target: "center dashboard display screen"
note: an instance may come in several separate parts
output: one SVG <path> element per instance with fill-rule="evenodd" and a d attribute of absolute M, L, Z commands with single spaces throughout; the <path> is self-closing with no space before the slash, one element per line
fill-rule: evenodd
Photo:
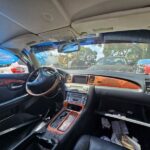
<path fill-rule="evenodd" d="M 87 76 L 74 76 L 73 79 L 73 83 L 77 83 L 86 84 L 87 82 Z"/>

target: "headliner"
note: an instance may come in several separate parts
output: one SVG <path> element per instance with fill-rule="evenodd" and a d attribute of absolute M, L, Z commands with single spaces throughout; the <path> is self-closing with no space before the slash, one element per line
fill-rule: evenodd
<path fill-rule="evenodd" d="M 145 29 L 149 28 L 150 23 L 146 17 L 146 13 L 145 16 L 145 20 L 141 20 L 137 23 L 137 19 L 134 20 L 135 26 L 132 21 L 135 16 L 132 18 L 125 18 L 125 20 L 120 20 L 120 22 L 116 22 L 116 20 L 111 20 L 110 19 L 118 17 L 121 15 L 137 14 L 136 11 L 130 11 L 136 9 L 137 9 L 140 15 L 143 11 L 138 9 L 144 9 L 144 12 L 144 13 L 150 12 L 149 5 L 150 7 L 150 0 L 124 0 L 126 1 L 118 0 L 57 0 L 4 0 L 0 0 L 0 30 L 1 34 L 0 39 L 0 45 L 7 48 L 20 48 L 44 41 L 51 40 L 61 40 L 59 39 L 67 40 L 75 36 L 80 36 L 84 33 L 101 32 L 109 32 L 112 28 L 112 32 L 114 31 L 132 29 Z M 98 20 L 101 22 L 97 22 L 92 18 L 96 16 L 97 17 L 96 21 Z M 137 18 L 143 19 L 144 17 L 137 16 Z M 111 24 L 111 26 L 104 28 L 104 26 L 108 25 Z M 121 21 L 124 24 L 120 24 Z M 139 23 L 139 26 L 135 25 Z M 107 17 L 109 20 L 106 20 Z"/>

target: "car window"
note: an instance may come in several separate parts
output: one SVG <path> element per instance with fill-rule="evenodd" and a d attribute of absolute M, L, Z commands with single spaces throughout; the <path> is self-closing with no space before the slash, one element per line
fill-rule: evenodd
<path fill-rule="evenodd" d="M 26 64 L 21 60 L 13 53 L 10 51 L 4 49 L 0 49 L 0 74 L 17 74 L 28 73 L 28 68 Z"/>
<path fill-rule="evenodd" d="M 97 70 L 104 71 L 125 72 L 125 73 L 146 74 L 150 74 L 150 44 L 146 43 L 115 43 L 93 44 L 89 44 L 85 43 L 84 45 L 80 45 L 80 51 L 75 52 L 71 53 L 58 53 L 57 49 L 58 48 L 54 47 L 47 48 L 49 47 L 42 48 L 39 50 L 34 49 L 35 55 L 38 61 L 41 66 L 50 66 L 63 69 L 69 71 L 73 71 L 71 70 L 77 71 L 86 70 L 99 71 Z"/>
<path fill-rule="evenodd" d="M 97 64 L 102 65 L 103 65 L 104 58 L 102 58 L 98 60 L 97 63 Z"/>

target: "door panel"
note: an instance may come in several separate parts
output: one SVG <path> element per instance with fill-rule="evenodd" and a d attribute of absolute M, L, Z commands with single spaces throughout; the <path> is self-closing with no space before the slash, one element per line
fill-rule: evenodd
<path fill-rule="evenodd" d="M 19 62 L 21 61 L 19 57 L 9 51 L 0 49 L 0 143 L 1 147 L 0 149 L 9 149 L 8 147 L 13 145 L 14 147 L 14 142 L 15 142 L 17 146 L 18 142 L 15 137 L 14 138 L 10 140 L 9 135 L 13 135 L 14 137 L 17 136 L 13 133 L 19 131 L 20 131 L 19 136 L 20 134 L 20 140 L 24 140 L 22 139 L 26 137 L 22 136 L 24 132 L 24 129 L 30 126 L 36 125 L 41 118 L 38 114 L 34 114 L 33 111 L 28 111 L 28 109 L 32 110 L 31 108 L 34 104 L 38 98 L 30 96 L 26 91 L 25 88 L 26 81 L 28 77 L 29 76 L 27 63 L 23 62 Z M 2 137 L 6 136 L 7 140 Z M 10 144 L 12 141 L 12 145 Z M 9 138 L 9 143 L 8 141 Z"/>
<path fill-rule="evenodd" d="M 0 74 L 0 94 L 1 92 L 0 97 L 0 104 L 5 103 L 11 101 L 11 100 L 26 94 L 25 87 L 25 83 L 28 76 L 28 74 Z"/>

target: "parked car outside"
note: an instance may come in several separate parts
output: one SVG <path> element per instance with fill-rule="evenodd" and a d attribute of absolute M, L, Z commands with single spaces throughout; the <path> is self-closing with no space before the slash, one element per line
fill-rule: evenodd
<path fill-rule="evenodd" d="M 138 60 L 138 61 L 136 65 L 136 73 L 139 73 L 150 74 L 150 59 L 142 59 Z"/>
<path fill-rule="evenodd" d="M 3 74 L 1 73 L 6 74 L 15 74 L 28 73 L 28 69 L 26 65 L 22 64 L 21 61 L 19 61 L 14 63 L 7 65 L 9 64 L 5 65 L 1 65 L 0 68 L 0 73 Z"/>
<path fill-rule="evenodd" d="M 10 51 L 6 51 L 5 49 L 0 49 L 0 74 L 14 74 L 19 73 L 17 74 L 24 73 L 28 73 L 28 69 L 24 62 L 21 61 L 15 54 Z"/>
<path fill-rule="evenodd" d="M 105 57 L 101 58 L 97 61 L 95 65 L 94 65 L 89 69 L 98 69 L 102 70 L 115 71 L 122 71 L 131 72 L 133 71 L 133 67 L 130 65 L 129 64 L 125 57 L 121 57 L 115 56 L 117 57 L 111 56 L 109 57 Z"/>

